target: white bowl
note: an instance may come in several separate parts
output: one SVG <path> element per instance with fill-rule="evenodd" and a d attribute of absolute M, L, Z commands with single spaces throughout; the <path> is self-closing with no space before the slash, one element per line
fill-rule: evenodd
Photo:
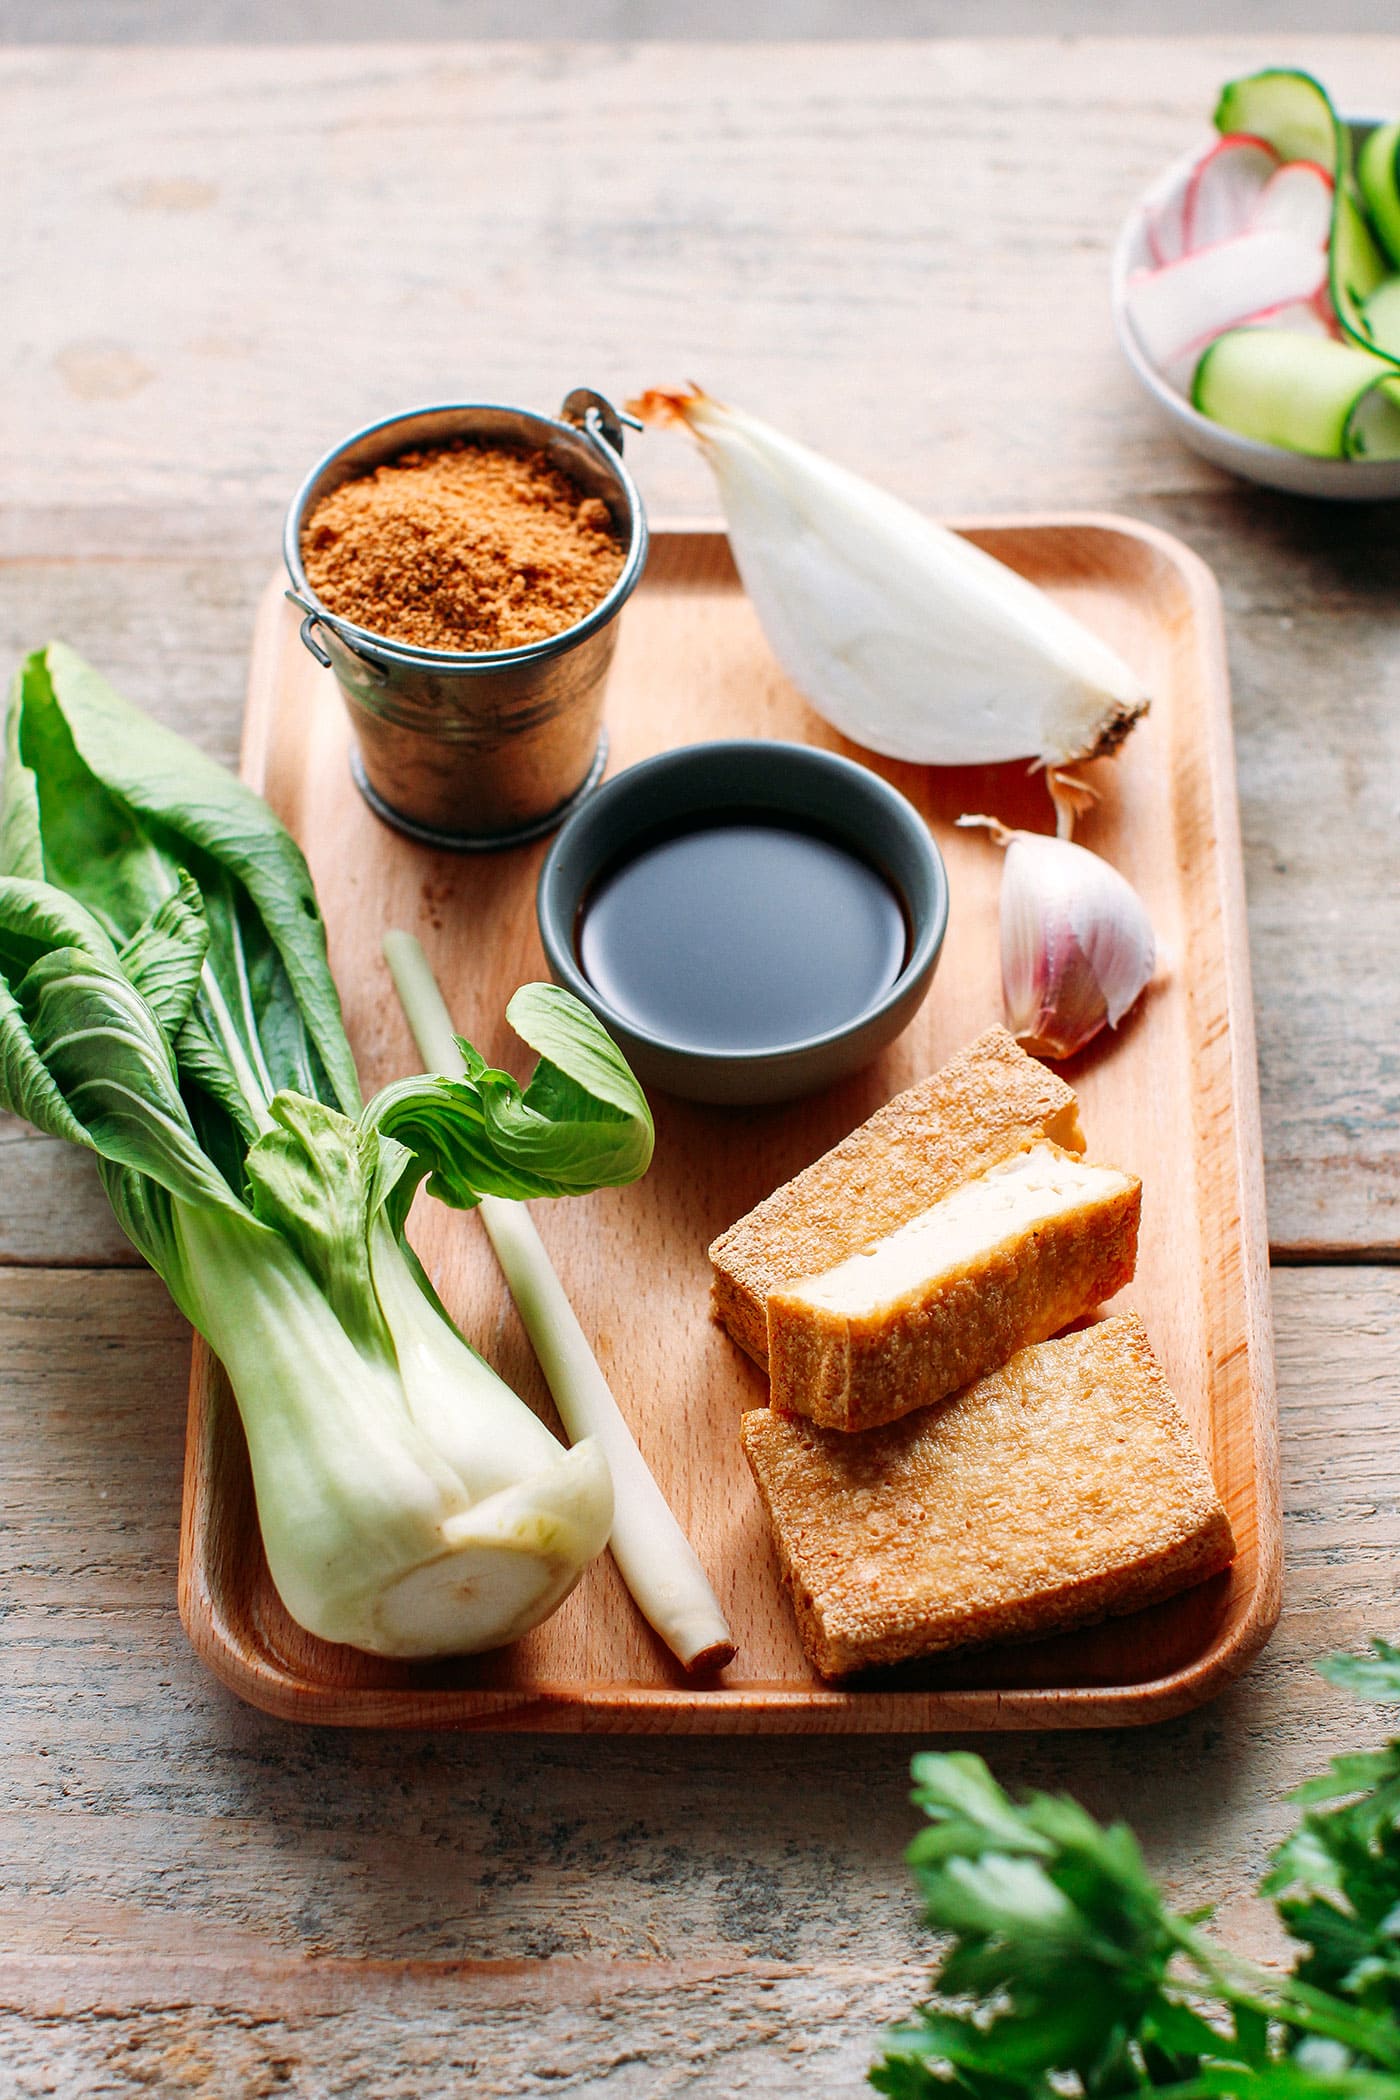
<path fill-rule="evenodd" d="M 1153 263 L 1146 233 L 1150 214 L 1179 196 L 1202 153 L 1216 135 L 1212 133 L 1196 150 L 1172 165 L 1141 199 L 1119 232 L 1112 263 L 1112 304 L 1115 329 L 1124 354 L 1145 392 L 1184 443 L 1214 464 L 1257 483 L 1299 495 L 1353 501 L 1374 501 L 1400 497 L 1400 460 L 1344 460 L 1317 458 L 1243 436 L 1203 415 L 1150 364 L 1136 338 L 1127 312 L 1126 293 L 1130 274 Z M 1373 120 L 1347 120 L 1357 143 L 1372 128 Z"/>

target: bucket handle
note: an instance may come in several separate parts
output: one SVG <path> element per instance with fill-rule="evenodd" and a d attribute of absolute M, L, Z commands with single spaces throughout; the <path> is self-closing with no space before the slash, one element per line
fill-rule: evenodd
<path fill-rule="evenodd" d="M 309 652 L 323 668 L 333 669 L 331 656 L 315 631 L 322 623 L 323 617 L 319 609 L 310 604 L 293 588 L 287 588 L 283 595 L 304 614 L 300 627 L 300 639 Z"/>
<path fill-rule="evenodd" d="M 588 388 L 576 388 L 565 397 L 559 412 L 559 420 L 581 428 L 597 444 L 604 442 L 620 457 L 624 449 L 624 427 L 640 432 L 644 427 L 640 420 L 626 411 L 619 410 L 602 394 Z"/>
<path fill-rule="evenodd" d="M 334 633 L 344 649 L 361 666 L 361 675 L 374 684 L 382 686 L 388 682 L 388 673 L 382 665 L 371 658 L 350 639 L 339 622 L 322 608 L 309 602 L 293 586 L 284 590 L 284 597 L 295 605 L 304 615 L 300 625 L 300 638 L 307 650 L 323 668 L 334 670 L 333 658 L 315 630 L 320 628 Z"/>

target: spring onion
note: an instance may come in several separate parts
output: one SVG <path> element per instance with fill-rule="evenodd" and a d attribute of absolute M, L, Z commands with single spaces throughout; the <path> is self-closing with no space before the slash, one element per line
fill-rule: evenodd
<path fill-rule="evenodd" d="M 640 1453 L 526 1209 L 521 1204 L 485 1194 L 479 1207 L 482 1219 L 570 1438 L 594 1440 L 605 1454 L 614 1485 L 615 1509 L 610 1547 L 622 1577 L 644 1617 L 689 1670 L 722 1668 L 736 1652 L 729 1628 L 703 1568 Z M 452 1074 L 460 1070 L 463 1056 L 438 985 L 419 943 L 405 932 L 391 931 L 383 939 L 386 958 L 421 1055 L 432 1070 Z"/>

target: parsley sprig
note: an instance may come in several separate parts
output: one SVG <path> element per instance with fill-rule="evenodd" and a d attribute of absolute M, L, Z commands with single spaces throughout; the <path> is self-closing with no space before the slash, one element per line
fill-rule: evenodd
<path fill-rule="evenodd" d="M 930 1929 L 946 1938 L 928 1997 L 905 2024 L 891 2031 L 870 2083 L 897 2100 L 1097 2100 L 1152 2091 L 1180 2100 L 1400 2100 L 1400 1743 L 1399 1737 L 1379 1751 L 1342 1756 L 1291 1795 L 1304 1810 L 1297 1828 L 1274 1853 L 1263 1888 L 1299 1950 L 1292 1971 L 1280 1974 L 1244 1960 L 1201 1930 L 1207 1912 L 1184 1916 L 1168 1911 L 1131 1832 L 1122 1824 L 1105 1827 L 1069 1798 L 1039 1794 L 1013 1801 L 978 1757 L 963 1753 L 921 1755 L 913 1762 L 914 1798 L 928 1820 L 907 1853 Z M 1365 1699 L 1400 1704 L 1400 1649 L 1378 1639 L 1367 1656 L 1335 1656 L 1321 1666 L 1325 1678 Z"/>

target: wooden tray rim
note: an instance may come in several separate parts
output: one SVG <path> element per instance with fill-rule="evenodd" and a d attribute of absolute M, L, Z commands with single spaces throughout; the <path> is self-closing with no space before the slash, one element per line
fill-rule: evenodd
<path fill-rule="evenodd" d="M 1177 572 L 1190 601 L 1193 637 L 1205 661 L 1210 704 L 1204 711 L 1223 952 L 1224 1025 L 1230 1050 L 1234 1141 L 1231 1176 L 1238 1189 L 1244 1348 L 1248 1364 L 1257 1534 L 1256 1577 L 1245 1612 L 1197 1657 L 1163 1677 L 1128 1684 L 916 1690 L 695 1686 L 601 1689 L 586 1682 L 531 1693 L 466 1687 L 354 1688 L 304 1682 L 242 1657 L 204 1577 L 202 1549 L 212 1514 L 199 1454 L 209 1421 L 208 1392 L 223 1371 L 198 1333 L 193 1339 L 178 1579 L 179 1613 L 195 1652 L 214 1677 L 246 1702 L 278 1718 L 317 1725 L 414 1727 L 458 1731 L 653 1734 L 952 1733 L 964 1730 L 1034 1730 L 1145 1725 L 1177 1717 L 1219 1694 L 1247 1668 L 1277 1625 L 1282 1599 L 1280 1473 L 1259 1097 L 1243 864 L 1222 602 L 1215 575 L 1193 549 L 1160 528 L 1108 511 L 975 514 L 946 521 L 954 530 L 1047 533 L 1093 529 L 1151 547 Z M 258 677 L 262 654 L 274 647 L 259 608 L 240 751 L 240 778 L 261 788 L 274 681 Z M 657 521 L 650 528 L 653 540 L 727 536 L 722 520 L 705 517 Z M 283 595 L 280 576 L 269 583 L 267 597 Z"/>

